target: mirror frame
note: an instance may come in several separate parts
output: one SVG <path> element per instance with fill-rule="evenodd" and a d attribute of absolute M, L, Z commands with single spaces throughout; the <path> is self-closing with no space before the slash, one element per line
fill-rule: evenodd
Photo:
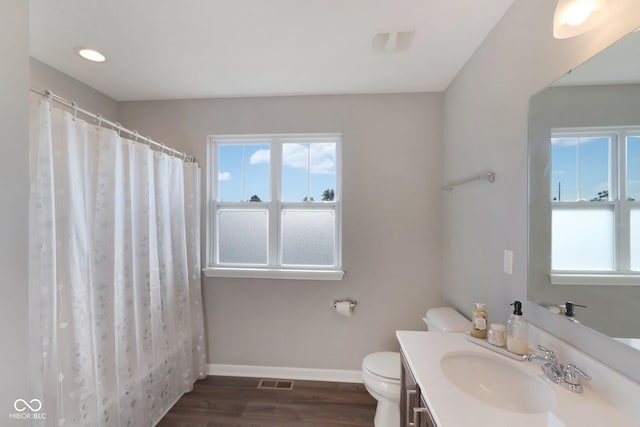
<path fill-rule="evenodd" d="M 527 300 L 525 304 L 528 319 L 531 323 L 568 343 L 583 352 L 633 380 L 640 383 L 640 369 L 638 369 L 638 350 L 617 341 L 599 332 L 577 323 L 572 322 L 551 312 L 534 302 Z"/>

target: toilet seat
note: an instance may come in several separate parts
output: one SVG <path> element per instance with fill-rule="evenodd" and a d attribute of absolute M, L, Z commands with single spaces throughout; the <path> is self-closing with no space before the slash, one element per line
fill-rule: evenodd
<path fill-rule="evenodd" d="M 393 383 L 400 382 L 401 368 L 400 354 L 397 352 L 378 352 L 367 355 L 363 360 L 362 369 L 383 381 Z"/>
<path fill-rule="evenodd" d="M 401 363 L 400 354 L 396 352 L 378 352 L 367 355 L 363 360 L 362 365 L 362 377 L 364 385 L 371 396 L 377 400 L 376 412 L 374 418 L 374 426 L 379 427 L 400 427 Z"/>

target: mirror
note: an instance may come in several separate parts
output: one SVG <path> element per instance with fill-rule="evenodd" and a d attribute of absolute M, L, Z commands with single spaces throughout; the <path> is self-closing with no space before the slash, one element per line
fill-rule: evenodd
<path fill-rule="evenodd" d="M 529 251 L 527 299 L 544 307 L 556 315 L 563 315 L 568 301 L 586 306 L 574 308 L 575 317 L 566 319 L 580 323 L 640 350 L 640 255 L 640 31 L 636 31 L 617 42 L 531 98 L 529 112 Z"/>

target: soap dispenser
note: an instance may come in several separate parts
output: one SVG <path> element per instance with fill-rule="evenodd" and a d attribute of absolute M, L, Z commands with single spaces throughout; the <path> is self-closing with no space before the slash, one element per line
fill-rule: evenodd
<path fill-rule="evenodd" d="M 565 303 L 565 308 L 566 310 L 565 315 L 567 319 L 576 323 L 580 323 L 575 318 L 575 313 L 574 309 L 575 307 L 579 307 L 586 308 L 586 307 L 587 306 L 578 304 L 569 301 Z"/>
<path fill-rule="evenodd" d="M 528 352 L 528 325 L 522 316 L 522 303 L 519 301 L 515 301 L 510 305 L 514 307 L 513 313 L 510 317 L 507 324 L 507 350 L 518 355 L 523 355 Z"/>

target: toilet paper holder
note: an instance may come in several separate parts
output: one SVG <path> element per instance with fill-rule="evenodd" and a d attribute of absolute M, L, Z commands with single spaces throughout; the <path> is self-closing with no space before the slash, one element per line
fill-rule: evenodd
<path fill-rule="evenodd" d="M 333 303 L 333 307 L 334 309 L 337 308 L 338 303 L 344 302 L 348 302 L 349 304 L 350 309 L 353 311 L 358 304 L 357 301 L 349 299 L 345 299 L 343 300 L 334 300 Z"/>

